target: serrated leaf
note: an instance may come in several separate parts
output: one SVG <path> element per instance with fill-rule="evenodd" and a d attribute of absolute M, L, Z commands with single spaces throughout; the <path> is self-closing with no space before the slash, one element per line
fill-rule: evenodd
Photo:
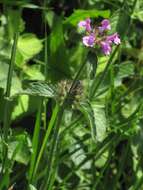
<path fill-rule="evenodd" d="M 90 103 L 88 102 L 80 102 L 79 110 L 82 112 L 85 117 L 85 118 L 87 122 L 87 123 L 91 129 L 91 135 L 94 141 L 96 141 L 96 127 L 94 115 L 93 109 Z"/>
<path fill-rule="evenodd" d="M 32 82 L 27 86 L 30 86 L 26 89 L 18 93 L 21 94 L 25 94 L 34 96 L 47 97 L 51 97 L 49 98 L 55 97 L 56 93 L 56 88 L 55 86 L 50 84 L 43 81 L 40 81 L 36 82 Z"/>
<path fill-rule="evenodd" d="M 105 138 L 106 134 L 107 122 L 104 109 L 100 106 L 93 103 L 92 105 L 94 113 L 96 128 L 96 137 L 98 141 L 101 141 Z"/>
<path fill-rule="evenodd" d="M 73 14 L 66 19 L 64 23 L 69 23 L 73 25 L 77 25 L 78 22 L 89 17 L 92 18 L 102 17 L 105 18 L 109 18 L 110 14 L 110 11 L 108 10 L 98 10 L 94 9 L 90 10 L 86 10 L 78 9 L 79 10 L 75 10 Z"/>

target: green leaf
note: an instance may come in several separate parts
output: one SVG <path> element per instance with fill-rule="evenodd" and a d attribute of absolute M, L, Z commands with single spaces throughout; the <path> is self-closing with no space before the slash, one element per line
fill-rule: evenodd
<path fill-rule="evenodd" d="M 41 102 L 41 98 L 33 96 L 24 95 L 20 95 L 15 99 L 17 100 L 15 106 L 13 107 L 12 114 L 12 120 L 22 119 L 22 118 L 32 114 L 36 112 L 35 111 L 39 108 Z"/>
<path fill-rule="evenodd" d="M 16 62 L 17 66 L 21 67 L 24 63 L 30 59 L 41 51 L 43 46 L 42 43 L 42 41 L 37 38 L 36 35 L 28 33 L 29 34 L 25 34 L 19 37 L 17 49 L 16 58 Z"/>
<path fill-rule="evenodd" d="M 48 70 L 48 76 L 50 80 L 54 81 L 58 81 L 62 79 L 69 78 L 70 76 L 70 71 L 68 59 L 67 49 L 65 45 L 63 29 L 62 18 L 56 15 L 54 15 L 53 21 L 54 25 L 53 26 L 51 35 L 49 36 L 48 43 L 48 48 L 49 52 L 48 61 L 49 65 Z"/>
<path fill-rule="evenodd" d="M 98 140 L 96 138 L 96 125 L 94 115 L 93 109 L 90 103 L 88 102 L 80 102 L 79 108 L 78 108 L 83 114 L 84 115 L 87 122 L 87 123 L 91 129 L 91 135 L 94 141 Z"/>
<path fill-rule="evenodd" d="M 140 21 L 143 22 L 143 1 L 141 0 L 139 0 L 139 2 L 138 0 L 133 13 L 131 16 L 132 18 Z"/>
<path fill-rule="evenodd" d="M 121 85 L 122 81 L 123 78 L 128 77 L 134 75 L 134 72 L 135 68 L 134 63 L 130 61 L 125 61 L 127 62 L 123 62 L 119 65 L 119 69 L 116 76 L 115 81 L 115 86 L 117 86 Z"/>
<path fill-rule="evenodd" d="M 0 62 L 0 69 L 1 73 L 0 78 L 0 87 L 4 89 L 6 89 L 7 78 L 9 65 L 4 63 Z M 23 88 L 21 88 L 21 83 L 15 72 L 13 72 L 12 84 L 11 95 L 14 95 Z"/>
<path fill-rule="evenodd" d="M 94 113 L 96 128 L 96 137 L 98 141 L 103 141 L 103 140 L 105 137 L 106 136 L 107 122 L 104 109 L 103 106 L 95 104 L 96 103 L 92 103 L 92 106 Z"/>
<path fill-rule="evenodd" d="M 18 105 L 17 103 L 15 107 L 14 108 L 14 109 L 12 113 L 12 119 L 14 120 L 15 119 L 22 114 L 28 111 L 29 101 L 29 97 L 26 95 L 21 95 L 23 96 L 19 96 L 18 99 Z"/>
<path fill-rule="evenodd" d="M 122 113 L 125 118 L 127 118 L 131 116 L 137 109 L 140 103 L 140 96 L 136 96 L 138 95 L 131 97 L 130 101 L 123 106 L 121 110 Z M 129 96 L 128 97 L 129 99 Z"/>
<path fill-rule="evenodd" d="M 26 3 L 28 4 L 23 4 L 22 6 L 23 8 L 34 9 L 39 9 L 41 8 L 37 5 L 30 3 Z"/>
<path fill-rule="evenodd" d="M 95 163 L 96 167 L 101 168 L 105 165 L 106 162 L 109 155 L 109 151 L 105 151 L 101 156 Z"/>
<path fill-rule="evenodd" d="M 27 165 L 30 159 L 31 151 L 31 145 L 28 143 L 30 142 L 28 138 L 27 134 L 18 134 L 20 135 L 16 135 L 12 137 L 11 138 L 8 143 L 8 158 L 12 160 L 14 160 L 20 163 Z"/>
<path fill-rule="evenodd" d="M 123 48 L 123 52 L 124 54 L 132 57 L 136 59 L 140 59 L 138 60 L 143 61 L 143 54 L 142 49 L 135 48 L 129 47 L 125 47 L 127 48 Z"/>
<path fill-rule="evenodd" d="M 71 158 L 74 163 L 74 165 L 78 166 L 86 157 L 86 155 L 84 151 L 84 150 L 80 144 L 76 144 L 76 149 L 79 148 L 79 150 L 74 152 L 71 156 Z M 91 161 L 90 160 L 86 162 L 85 161 L 85 165 L 84 163 L 81 168 L 85 170 L 88 169 L 90 169 L 91 165 Z M 71 147 L 71 151 L 73 151 L 75 147 Z"/>
<path fill-rule="evenodd" d="M 29 189 L 27 190 L 37 190 L 34 186 L 30 184 L 29 187 Z"/>
<path fill-rule="evenodd" d="M 125 5 L 121 10 L 120 8 L 120 12 L 117 24 L 116 30 L 122 38 L 123 35 L 124 37 L 127 31 L 127 26 L 128 28 L 130 23 L 130 17 L 129 10 Z M 124 27 L 125 25 L 126 27 Z"/>
<path fill-rule="evenodd" d="M 54 22 L 54 12 L 49 10 L 50 11 L 46 12 L 46 19 L 48 23 L 48 24 L 50 27 L 51 29 L 54 23 L 53 20 Z"/>
<path fill-rule="evenodd" d="M 8 5 L 16 5 L 14 6 L 18 5 L 22 5 L 29 2 L 31 0 L 17 0 L 13 1 L 9 0 L 2 0 L 2 2 Z"/>
<path fill-rule="evenodd" d="M 94 9 L 90 10 L 83 10 L 77 9 L 79 10 L 75 10 L 73 14 L 66 19 L 64 23 L 69 23 L 73 25 L 77 25 L 78 22 L 89 17 L 94 18 L 101 17 L 105 18 L 109 18 L 110 14 L 110 11 L 108 10 L 98 10 Z"/>
<path fill-rule="evenodd" d="M 134 12 L 134 15 L 133 13 L 132 18 L 140 20 L 142 23 L 143 21 L 143 10 L 138 10 L 140 11 Z"/>
<path fill-rule="evenodd" d="M 48 97 L 53 98 L 51 97 L 55 97 L 56 93 L 56 89 L 55 86 L 50 84 L 43 81 L 40 81 L 36 82 L 32 82 L 27 86 L 30 86 L 26 89 L 18 93 L 21 94 L 25 94 L 35 96 Z"/>
<path fill-rule="evenodd" d="M 98 62 L 98 58 L 96 54 L 92 52 L 89 52 L 88 55 L 89 64 L 88 71 L 90 79 L 93 79 L 95 76 Z"/>
<path fill-rule="evenodd" d="M 20 32 L 24 32 L 23 31 L 25 27 L 25 24 L 21 17 L 20 12 L 17 8 L 17 10 L 15 9 L 13 9 L 9 7 L 7 10 L 8 24 L 8 32 L 10 39 L 13 39 L 14 34 L 18 29 Z"/>
<path fill-rule="evenodd" d="M 69 59 L 70 67 L 72 74 L 73 77 L 75 73 L 75 71 L 76 73 L 82 63 L 85 61 L 86 61 L 87 57 L 87 49 L 85 48 L 84 47 L 81 43 L 78 43 L 76 47 L 75 45 L 74 47 L 70 49 L 69 54 Z"/>
<path fill-rule="evenodd" d="M 40 70 L 40 65 L 36 64 L 30 66 L 29 65 L 27 66 L 25 65 L 23 69 L 23 71 L 27 76 L 28 80 L 44 80 L 45 78 L 41 71 Z"/>
<path fill-rule="evenodd" d="M 5 189 L 6 188 L 7 190 L 8 186 L 8 185 L 10 181 L 10 177 L 8 172 L 7 171 L 0 182 L 0 189 Z"/>
<path fill-rule="evenodd" d="M 134 68 L 135 70 L 134 62 L 128 61 L 124 62 L 121 62 L 123 63 L 119 65 L 119 70 L 117 76 L 117 77 L 122 78 L 130 76 L 134 74 Z"/>

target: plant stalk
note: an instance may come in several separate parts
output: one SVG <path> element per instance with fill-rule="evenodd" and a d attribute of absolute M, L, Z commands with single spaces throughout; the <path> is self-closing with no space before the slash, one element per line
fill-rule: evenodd
<path fill-rule="evenodd" d="M 12 48 L 11 57 L 9 67 L 7 80 L 5 96 L 4 95 L 5 101 L 4 113 L 3 128 L 4 134 L 3 136 L 5 144 L 4 142 L 3 160 L 4 162 L 3 164 L 4 164 L 7 156 L 7 148 L 8 134 L 10 122 L 10 108 L 9 110 L 10 104 L 10 99 L 11 89 L 12 79 L 14 67 L 14 65 L 16 53 L 17 44 L 18 40 L 19 32 L 17 31 L 14 36 L 14 42 Z"/>
<path fill-rule="evenodd" d="M 65 110 L 67 105 L 72 91 L 76 83 L 76 82 L 78 79 L 86 63 L 87 62 L 83 62 L 83 63 L 79 69 L 79 70 L 75 77 L 67 95 L 65 98 L 63 103 L 59 109 L 59 113 L 58 114 L 56 123 L 54 128 L 53 139 L 51 147 L 49 154 L 49 158 L 47 172 L 48 170 L 47 176 L 47 180 L 46 180 L 47 182 L 44 188 L 44 190 L 47 190 L 50 185 L 51 173 L 51 169 L 53 165 L 54 159 L 55 155 L 56 156 L 58 141 L 59 143 L 59 131 L 63 116 Z"/>
<path fill-rule="evenodd" d="M 49 136 L 50 135 L 54 124 L 59 110 L 59 108 L 58 104 L 56 104 L 52 114 L 52 116 L 47 129 L 43 142 L 38 156 L 35 167 L 34 174 L 33 175 L 37 174 L 36 173 L 40 162 L 46 146 Z"/>

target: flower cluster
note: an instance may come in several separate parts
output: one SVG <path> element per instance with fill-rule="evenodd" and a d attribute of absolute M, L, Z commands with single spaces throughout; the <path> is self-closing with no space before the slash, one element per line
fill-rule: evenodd
<path fill-rule="evenodd" d="M 107 19 L 105 19 L 102 21 L 100 26 L 92 28 L 91 23 L 91 22 L 90 18 L 86 18 L 88 19 L 79 22 L 78 24 L 78 28 L 86 33 L 86 34 L 82 39 L 83 44 L 88 47 L 94 47 L 95 45 L 99 45 L 101 47 L 102 51 L 105 55 L 109 55 L 111 53 L 112 47 L 111 49 L 112 44 L 113 44 L 117 45 L 121 43 L 119 35 L 116 33 L 115 33 L 111 35 L 107 35 L 107 33 L 110 29 L 111 31 L 111 26 L 109 20 Z"/>

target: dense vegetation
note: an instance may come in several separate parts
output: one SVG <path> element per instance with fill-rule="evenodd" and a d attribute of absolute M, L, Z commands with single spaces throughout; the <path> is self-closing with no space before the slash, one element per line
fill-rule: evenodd
<path fill-rule="evenodd" d="M 0 190 L 122 190 L 143 190 L 143 184 L 143 91 L 143 0 L 73 0 L 69 1 L 63 0 L 0 0 Z M 122 43 L 112 47 L 112 52 L 102 52 L 99 47 L 86 47 L 82 42 L 83 35 L 78 27 L 78 22 L 91 18 L 92 25 L 99 26 L 103 20 L 110 21 L 111 25 L 110 33 L 118 33 Z"/>

